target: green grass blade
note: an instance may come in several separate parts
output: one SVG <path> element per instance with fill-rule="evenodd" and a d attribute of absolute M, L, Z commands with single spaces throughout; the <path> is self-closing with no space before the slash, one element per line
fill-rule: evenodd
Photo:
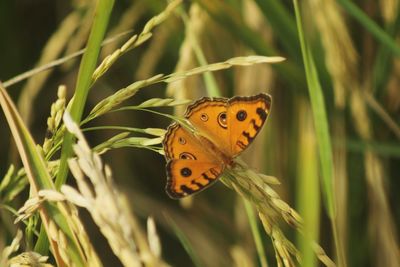
<path fill-rule="evenodd" d="M 81 62 L 78 75 L 74 96 L 69 111 L 73 120 L 79 124 L 81 119 L 86 100 L 92 81 L 92 75 L 96 66 L 101 45 L 108 23 L 114 2 L 114 0 L 100 0 L 97 4 L 93 24 L 86 49 Z M 60 165 L 55 183 L 57 189 L 59 189 L 66 180 L 68 172 L 67 160 L 72 151 L 73 134 L 67 132 L 64 137 L 61 155 Z"/>
<path fill-rule="evenodd" d="M 192 33 L 191 24 L 188 17 L 186 13 L 182 7 L 181 6 L 178 10 L 184 23 L 186 30 L 187 37 L 190 41 L 195 55 L 201 67 L 202 66 L 208 65 L 208 63 L 205 56 L 195 35 Z M 216 81 L 213 74 L 210 72 L 204 72 L 203 77 L 206 87 L 209 96 L 221 96 L 221 94 Z"/>
<path fill-rule="evenodd" d="M 321 163 L 321 167 L 323 183 L 323 189 L 327 211 L 332 220 L 335 216 L 335 211 L 333 189 L 333 175 L 332 152 L 329 129 L 323 93 L 321 86 L 318 79 L 318 74 L 314 64 L 312 56 L 307 46 L 303 33 L 301 21 L 300 12 L 297 6 L 297 1 L 294 0 L 297 24 L 298 28 L 306 75 L 314 121 L 318 143 L 319 155 Z"/>
<path fill-rule="evenodd" d="M 295 21 L 292 16 L 287 10 L 284 6 L 282 1 L 276 0 L 256 0 L 256 2 L 263 13 L 265 17 L 269 22 L 274 30 L 274 32 L 280 40 L 283 47 L 288 51 L 292 58 L 296 59 L 297 61 L 301 61 L 300 54 L 300 50 L 298 37 L 296 27 Z"/>
<path fill-rule="evenodd" d="M 392 53 L 398 57 L 400 57 L 400 48 L 394 39 L 390 37 L 390 35 L 381 28 L 372 20 L 359 8 L 352 2 L 348 0 L 338 0 L 338 3 L 352 16 L 368 31 L 370 32 L 375 39 L 392 51 Z"/>
<path fill-rule="evenodd" d="M 312 267 L 313 266 L 317 266 L 317 261 L 316 256 L 312 247 L 312 242 L 316 241 L 318 244 L 320 224 L 319 220 L 320 212 L 320 200 L 318 168 L 318 157 L 316 147 L 314 130 L 312 126 L 312 119 L 308 108 L 304 108 L 304 104 L 299 113 L 299 124 L 301 128 L 299 140 L 298 166 L 297 169 L 298 176 L 296 188 L 296 197 L 297 209 L 302 217 L 304 224 L 304 229 L 303 233 L 297 233 L 297 243 L 302 256 L 302 266 Z"/>
<path fill-rule="evenodd" d="M 260 55 L 280 55 L 277 51 L 259 37 L 259 34 L 251 30 L 241 19 L 239 12 L 222 1 L 200 0 L 195 1 L 209 13 L 209 15 L 219 23 L 234 36 L 250 48 Z M 283 64 L 273 66 L 282 76 L 288 83 L 298 88 L 305 88 L 305 82 L 300 68 L 291 61 L 287 61 Z"/>
<path fill-rule="evenodd" d="M 252 206 L 249 202 L 249 201 L 243 198 L 244 205 L 251 229 L 255 243 L 257 252 L 261 265 L 261 267 L 268 267 L 268 264 L 266 258 L 265 252 L 262 241 L 261 234 L 259 230 L 255 213 Z"/>
<path fill-rule="evenodd" d="M 175 234 L 190 257 L 192 259 L 194 266 L 198 267 L 202 267 L 203 266 L 199 258 L 192 247 L 188 239 L 185 235 L 168 214 L 164 213 L 164 215 L 168 223 L 171 227 L 175 233 Z"/>
<path fill-rule="evenodd" d="M 323 93 L 318 77 L 318 75 L 311 52 L 307 44 L 303 33 L 301 16 L 297 0 L 293 0 L 295 11 L 298 30 L 303 58 L 309 92 L 316 133 L 319 155 L 321 165 L 322 183 L 322 190 L 324 198 L 324 203 L 329 217 L 331 221 L 332 228 L 335 244 L 335 248 L 339 263 L 339 266 L 347 266 L 343 255 L 342 249 L 339 245 L 337 229 L 335 220 L 336 216 L 335 198 L 334 191 L 334 182 L 332 150 L 330 134 Z"/>
<path fill-rule="evenodd" d="M 8 95 L 5 89 L 0 84 L 0 104 L 6 116 L 7 121 L 9 125 L 28 178 L 32 190 L 36 195 L 40 189 L 54 189 L 55 187 L 47 170 L 46 165 L 42 156 L 39 152 L 34 141 L 22 120 L 14 104 Z M 85 266 L 84 260 L 79 252 L 79 246 L 75 243 L 71 232 L 68 226 L 67 219 L 60 212 L 56 204 L 44 202 L 41 209 L 39 210 L 43 225 L 45 229 L 39 239 L 41 243 L 37 252 L 45 256 L 48 252 L 49 241 L 46 234 L 49 230 L 49 224 L 52 220 L 66 236 L 69 245 L 68 256 L 73 263 L 77 266 Z M 59 253 L 58 244 L 55 240 L 51 240 L 50 245 L 51 245 L 53 254 L 59 266 L 64 266 L 64 262 Z"/>
<path fill-rule="evenodd" d="M 383 89 L 385 88 L 391 73 L 391 69 L 393 64 L 393 55 L 390 49 L 383 45 L 381 45 L 378 50 L 374 66 L 373 75 L 373 84 L 372 88 L 374 92 L 378 93 L 382 93 Z M 396 18 L 390 23 L 386 26 L 386 30 L 393 39 L 398 33 L 400 29 L 400 6 L 398 9 Z"/>

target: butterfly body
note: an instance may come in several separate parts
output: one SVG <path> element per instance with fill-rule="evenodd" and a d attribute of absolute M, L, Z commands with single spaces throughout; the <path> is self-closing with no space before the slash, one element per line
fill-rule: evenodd
<path fill-rule="evenodd" d="M 254 139 L 262 127 L 269 113 L 271 102 L 271 97 L 264 93 L 249 97 L 217 98 L 204 97 L 195 102 L 186 109 L 185 117 L 194 129 L 188 129 L 175 122 L 170 125 L 164 139 L 163 143 L 167 164 L 166 168 L 167 174 L 167 182 L 166 191 L 171 198 L 180 198 L 201 191 L 213 183 L 222 174 L 226 167 L 232 166 L 234 158 L 242 152 Z"/>

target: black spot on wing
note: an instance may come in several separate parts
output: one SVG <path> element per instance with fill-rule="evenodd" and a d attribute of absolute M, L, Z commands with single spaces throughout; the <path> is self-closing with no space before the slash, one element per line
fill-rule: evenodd
<path fill-rule="evenodd" d="M 267 114 L 265 110 L 261 108 L 257 108 L 256 112 L 259 116 L 262 121 L 264 122 L 266 120 L 267 116 Z"/>
<path fill-rule="evenodd" d="M 194 190 L 190 188 L 185 185 L 181 185 L 180 188 L 183 192 L 187 194 L 191 194 L 197 191 L 198 190 Z M 183 195 L 185 195 L 184 193 Z"/>
<path fill-rule="evenodd" d="M 192 183 L 191 184 L 195 185 L 199 187 L 199 189 L 203 188 L 205 185 L 202 184 L 197 182 L 194 180 L 190 182 Z"/>
<path fill-rule="evenodd" d="M 254 120 L 253 118 L 250 122 L 252 125 L 255 131 L 258 132 L 260 128 L 260 126 L 256 124 L 255 118 Z"/>
<path fill-rule="evenodd" d="M 253 140 L 255 138 L 251 136 L 250 135 L 248 132 L 244 131 L 242 133 L 243 137 L 244 135 L 250 144 Z"/>
<path fill-rule="evenodd" d="M 208 174 L 204 173 L 203 172 L 202 176 L 204 179 L 210 182 L 214 180 L 215 179 L 213 179 L 206 175 Z"/>

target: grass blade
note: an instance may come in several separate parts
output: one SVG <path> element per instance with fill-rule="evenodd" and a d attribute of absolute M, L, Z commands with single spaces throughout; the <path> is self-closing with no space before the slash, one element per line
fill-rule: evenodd
<path fill-rule="evenodd" d="M 258 226 L 256 217 L 252 206 L 249 201 L 243 198 L 243 200 L 247 216 L 249 220 L 249 222 L 253 236 L 256 246 L 258 256 L 262 267 L 268 267 L 268 265 L 264 249 L 260 232 Z"/>
<path fill-rule="evenodd" d="M 97 5 L 93 24 L 86 49 L 82 59 L 78 75 L 74 96 L 69 111 L 73 120 L 79 123 L 81 119 L 86 100 L 92 81 L 92 75 L 95 69 L 102 42 L 108 23 L 114 2 L 114 0 L 100 0 Z M 67 132 L 64 137 L 59 168 L 55 183 L 57 190 L 65 183 L 67 177 L 68 171 L 67 159 L 71 155 L 72 149 L 73 136 L 71 133 Z"/>
<path fill-rule="evenodd" d="M 5 114 L 24 166 L 34 195 L 37 195 L 38 191 L 42 189 L 54 189 L 55 187 L 47 170 L 45 162 L 37 149 L 35 143 L 23 122 L 14 104 L 3 87 L 0 84 L 0 103 Z M 50 203 L 44 202 L 40 210 L 40 214 L 45 231 L 44 230 L 40 240 L 42 240 L 39 253 L 43 255 L 48 252 L 48 239 L 46 235 L 49 231 L 49 225 L 52 223 L 58 226 L 68 239 L 69 246 L 68 255 L 72 262 L 77 266 L 83 266 L 85 265 L 78 248 L 74 241 L 72 234 L 68 227 L 67 219 L 61 214 L 56 205 Z M 51 238 L 50 243 L 53 254 L 59 266 L 65 266 L 65 262 L 60 253 L 58 242 Z"/>
<path fill-rule="evenodd" d="M 312 55 L 307 44 L 303 33 L 301 16 L 297 0 L 293 0 L 300 42 L 303 58 L 309 92 L 316 133 L 320 161 L 321 165 L 322 183 L 322 190 L 324 198 L 324 203 L 329 217 L 331 221 L 335 244 L 336 253 L 339 261 L 339 266 L 346 266 L 345 260 L 338 241 L 338 235 L 335 221 L 336 215 L 334 188 L 334 183 L 333 179 L 334 175 L 331 140 L 330 136 L 325 104 L 322 89 L 319 81 L 317 69 L 316 69 Z"/>
<path fill-rule="evenodd" d="M 338 3 L 351 15 L 368 31 L 371 33 L 374 38 L 385 46 L 392 51 L 395 56 L 400 57 L 400 48 L 397 44 L 396 41 L 391 38 L 390 35 L 381 28 L 372 20 L 359 8 L 355 4 L 348 0 L 338 0 Z"/>

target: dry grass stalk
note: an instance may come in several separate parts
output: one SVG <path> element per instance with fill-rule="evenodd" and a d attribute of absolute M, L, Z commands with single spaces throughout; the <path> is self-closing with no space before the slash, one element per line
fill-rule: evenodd
<path fill-rule="evenodd" d="M 166 21 L 159 27 L 154 30 L 154 35 L 150 41 L 148 48 L 142 53 L 138 67 L 134 76 L 136 80 L 140 80 L 153 75 L 156 68 L 163 56 L 165 55 L 166 47 L 168 44 L 169 39 L 179 27 L 177 19 L 175 17 L 171 17 L 170 19 Z"/>
<path fill-rule="evenodd" d="M 50 267 L 54 266 L 52 264 L 46 263 L 48 259 L 48 256 L 43 256 L 35 252 L 24 252 L 12 258 L 8 261 L 7 266 L 14 267 L 26 267 L 30 266 L 39 267 Z"/>
<path fill-rule="evenodd" d="M 217 71 L 233 67 L 234 66 L 248 66 L 256 64 L 269 63 L 269 64 L 278 63 L 284 61 L 285 59 L 281 57 L 250 56 L 245 57 L 238 57 L 232 58 L 226 61 L 207 65 L 195 68 L 187 71 L 177 72 L 168 75 L 158 74 L 148 79 L 135 82 L 119 90 L 112 95 L 99 102 L 91 111 L 87 118 L 83 119 L 83 124 L 93 119 L 110 111 L 120 104 L 134 95 L 141 89 L 147 86 L 162 82 L 170 83 L 178 81 L 194 75 L 198 75 L 210 71 Z"/>
<path fill-rule="evenodd" d="M 21 267 L 27 266 L 44 267 L 50 267 L 54 265 L 46 263 L 49 257 L 47 256 L 43 256 L 35 252 L 24 252 L 11 258 L 12 254 L 18 251 L 23 235 L 21 230 L 18 230 L 16 235 L 10 245 L 4 248 L 1 255 L 0 260 L 0 266 Z"/>
<path fill-rule="evenodd" d="M 76 1 L 74 7 L 76 11 L 80 14 L 80 19 L 79 26 L 76 31 L 71 37 L 68 42 L 64 55 L 69 55 L 73 54 L 80 49 L 85 46 L 88 39 L 93 21 L 93 17 L 95 10 L 96 6 L 95 2 L 87 1 Z M 77 61 L 77 58 L 72 58 L 66 62 L 60 67 L 63 71 L 67 71 L 72 68 Z"/>
<path fill-rule="evenodd" d="M 370 231 L 372 238 L 376 243 L 376 247 L 379 248 L 376 252 L 376 261 L 377 265 L 386 266 L 400 266 L 400 252 L 398 248 L 397 232 L 391 216 L 389 204 L 387 198 L 387 194 L 384 185 L 384 176 L 385 174 L 381 160 L 373 153 L 367 150 L 365 157 L 365 163 L 367 183 L 368 183 L 370 193 L 372 196 L 370 200 Z"/>
<path fill-rule="evenodd" d="M 319 0 L 308 0 L 311 10 L 314 10 L 314 15 L 316 26 L 319 30 L 324 48 L 325 48 L 326 64 L 331 75 L 334 86 L 335 100 L 335 104 L 341 109 L 345 108 L 347 90 L 354 89 L 354 79 L 357 75 L 356 65 L 357 63 L 357 54 L 355 50 L 344 20 L 337 3 L 332 0 L 325 1 Z"/>
<path fill-rule="evenodd" d="M 147 10 L 146 1 L 140 0 L 139 1 L 135 1 L 131 3 L 131 4 L 124 12 L 121 16 L 117 24 L 109 31 L 108 36 L 114 36 L 120 33 L 128 30 L 133 29 L 137 22 L 141 17 Z M 120 42 L 116 42 L 106 47 L 102 50 L 102 58 L 106 57 L 107 55 L 112 53 L 112 52 L 117 49 Z"/>
<path fill-rule="evenodd" d="M 18 210 L 18 215 L 14 223 L 25 220 L 34 214 L 40 209 L 44 202 L 55 202 L 59 210 L 68 220 L 68 224 L 69 228 L 72 232 L 75 243 L 79 244 L 81 256 L 85 261 L 88 266 L 96 267 L 102 265 L 89 239 L 82 223 L 79 218 L 77 208 L 70 203 L 66 201 L 66 197 L 62 194 L 54 190 L 41 190 L 36 197 L 31 198 L 26 201 L 23 207 Z M 67 252 L 69 248 L 69 241 L 67 237 L 64 233 L 53 221 L 49 221 L 47 234 L 50 239 L 57 243 L 59 253 L 64 262 L 69 266 L 73 266 L 73 261 L 69 257 Z M 24 258 L 19 257 L 18 260 L 25 259 L 28 255 L 30 260 L 38 260 L 35 254 L 25 254 Z"/>
<path fill-rule="evenodd" d="M 370 207 L 370 218 L 369 223 L 371 227 L 371 232 L 373 244 L 377 244 L 375 251 L 376 261 L 379 265 L 386 266 L 400 266 L 400 252 L 396 249 L 398 242 L 396 232 L 393 222 L 392 216 L 388 207 L 389 206 L 387 196 L 384 184 L 384 172 L 381 160 L 373 153 L 367 149 L 364 159 L 366 177 L 369 193 L 371 206 Z M 357 131 L 363 140 L 370 140 L 372 137 L 372 131 L 365 100 L 362 96 L 360 91 L 353 91 L 352 100 L 352 111 Z M 381 226 L 385 224 L 385 228 Z"/>
<path fill-rule="evenodd" d="M 41 57 L 36 65 L 39 66 L 43 65 L 56 59 L 65 48 L 66 44 L 73 34 L 79 24 L 80 16 L 78 11 L 74 11 L 65 18 L 59 27 L 59 29 L 51 36 L 43 50 Z M 23 119 L 28 126 L 31 120 L 31 116 L 36 112 L 32 112 L 32 108 L 34 103 L 34 100 L 53 71 L 49 70 L 31 77 L 22 91 L 18 104 L 18 108 Z"/>
<path fill-rule="evenodd" d="M 233 170 L 228 170 L 227 175 L 221 178 L 222 182 L 248 200 L 255 206 L 259 214 L 260 219 L 264 227 L 265 231 L 271 238 L 275 251 L 278 266 L 284 266 L 286 267 L 297 266 L 296 262 L 301 263 L 300 254 L 292 243 L 288 240 L 280 229 L 279 222 L 282 219 L 297 230 L 303 232 L 302 219 L 299 214 L 286 203 L 279 196 L 270 186 L 264 176 L 261 176 L 247 167 L 243 161 L 236 159 L 237 164 Z M 318 259 L 327 266 L 332 267 L 336 265 L 317 244 L 313 248 L 318 249 L 315 252 Z M 277 183 L 272 178 L 273 184 Z"/>
<path fill-rule="evenodd" d="M 246 250 L 242 246 L 236 245 L 230 249 L 231 258 L 232 257 L 234 262 L 234 266 L 239 267 L 253 267 L 254 265 L 252 261 L 246 253 Z"/>
<path fill-rule="evenodd" d="M 77 205 L 87 209 L 105 237 L 106 237 L 114 253 L 121 261 L 126 266 L 167 266 L 159 256 L 160 253 L 158 241 L 156 241 L 154 227 L 150 225 L 149 230 L 150 239 L 153 244 L 149 245 L 136 220 L 131 213 L 126 199 L 121 192 L 118 191 L 113 183 L 111 175 L 111 171 L 108 166 L 104 166 L 99 156 L 92 152 L 77 125 L 73 123 L 69 116 L 65 115 L 64 120 L 66 127 L 78 138 L 78 143 L 73 147 L 77 158 L 69 161 L 70 168 L 77 182 L 79 191 L 69 186 L 64 185 L 61 190 L 68 200 Z"/>
<path fill-rule="evenodd" d="M 165 21 L 172 12 L 183 0 L 175 0 L 170 2 L 163 12 L 162 12 L 148 21 L 140 34 L 132 36 L 129 40 L 118 49 L 104 59 L 96 69 L 92 76 L 93 83 L 99 78 L 111 67 L 114 62 L 124 54 L 130 50 L 140 45 L 149 39 L 152 35 L 152 30 L 158 25 Z"/>
<path fill-rule="evenodd" d="M 19 249 L 20 243 L 23 235 L 21 230 L 18 230 L 15 237 L 10 245 L 5 247 L 2 252 L 1 254 L 0 261 L 0 266 L 7 266 L 7 262 L 11 255 Z"/>
<path fill-rule="evenodd" d="M 379 3 L 380 10 L 382 11 L 383 18 L 384 18 L 386 22 L 394 22 L 392 21 L 396 18 L 398 10 L 399 2 L 398 0 L 380 0 Z"/>
<path fill-rule="evenodd" d="M 205 11 L 196 3 L 192 3 L 190 7 L 189 14 L 189 19 L 185 29 L 185 38 L 182 43 L 179 50 L 179 59 L 175 67 L 174 72 L 181 72 L 192 68 L 198 65 L 197 60 L 196 62 L 193 47 L 193 38 L 200 40 L 206 29 L 209 21 L 209 18 Z M 192 88 L 191 84 L 194 85 L 198 83 L 198 79 L 202 77 L 194 77 L 192 78 L 178 81 L 172 84 L 173 83 L 168 84 L 167 89 L 167 95 L 172 96 L 177 99 L 192 98 L 197 98 L 202 94 L 199 94 L 198 90 L 187 90 L 187 88 Z M 184 114 L 184 109 L 182 108 L 176 108 L 177 114 Z"/>

